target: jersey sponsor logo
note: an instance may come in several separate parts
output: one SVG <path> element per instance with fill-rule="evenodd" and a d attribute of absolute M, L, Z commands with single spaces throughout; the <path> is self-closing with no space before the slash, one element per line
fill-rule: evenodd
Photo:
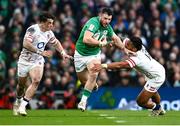
<path fill-rule="evenodd" d="M 31 27 L 31 29 L 30 27 L 27 31 L 32 34 L 35 32 L 35 29 Z"/>
<path fill-rule="evenodd" d="M 92 24 L 89 26 L 89 30 L 92 31 L 93 30 L 95 26 Z"/>
<path fill-rule="evenodd" d="M 94 34 L 93 38 L 97 40 L 99 39 L 100 35 L 100 33 L 95 33 L 97 34 Z"/>
<path fill-rule="evenodd" d="M 108 31 L 106 30 L 104 30 L 103 33 L 103 35 L 107 35 Z"/>
<path fill-rule="evenodd" d="M 40 49 L 44 48 L 45 44 L 44 42 L 41 42 L 37 44 L 37 48 Z"/>

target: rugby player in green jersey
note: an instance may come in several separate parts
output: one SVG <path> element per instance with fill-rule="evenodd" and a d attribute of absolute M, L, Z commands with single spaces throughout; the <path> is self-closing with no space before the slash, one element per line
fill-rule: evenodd
<path fill-rule="evenodd" d="M 93 17 L 87 21 L 83 28 L 82 29 L 79 37 L 76 43 L 76 48 L 74 56 L 74 62 L 77 75 L 82 84 L 85 84 L 81 100 L 79 104 L 78 103 L 78 108 L 82 110 L 83 112 L 86 108 L 87 100 L 91 93 L 94 87 L 97 86 L 96 80 L 98 75 L 98 72 L 94 72 L 90 69 L 95 65 L 93 64 L 101 64 L 101 59 L 100 55 L 101 51 L 101 47 L 108 45 L 110 42 L 107 41 L 107 38 L 111 40 L 114 45 L 123 50 L 127 54 L 129 54 L 134 53 L 129 50 L 125 48 L 121 40 L 114 32 L 112 28 L 109 23 L 111 22 L 112 18 L 112 10 L 109 8 L 103 8 L 100 13 L 98 17 Z"/>

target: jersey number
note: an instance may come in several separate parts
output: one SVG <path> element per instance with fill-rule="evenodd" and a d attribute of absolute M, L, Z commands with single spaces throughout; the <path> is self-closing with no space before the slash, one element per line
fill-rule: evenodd
<path fill-rule="evenodd" d="M 148 52 L 144 49 L 143 50 L 144 54 L 148 57 L 146 58 L 149 58 L 150 61 L 152 58 Z"/>

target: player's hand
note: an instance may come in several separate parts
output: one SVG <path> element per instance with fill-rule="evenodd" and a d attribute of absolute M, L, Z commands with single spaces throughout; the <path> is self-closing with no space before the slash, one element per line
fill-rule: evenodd
<path fill-rule="evenodd" d="M 136 52 L 134 52 L 130 50 L 129 50 L 126 48 L 124 48 L 124 51 L 126 55 L 131 56 L 136 56 L 137 55 Z"/>
<path fill-rule="evenodd" d="M 109 43 L 106 38 L 104 38 L 100 41 L 99 46 L 99 47 L 103 47 L 109 44 Z"/>
<path fill-rule="evenodd" d="M 62 53 L 63 60 L 68 59 L 73 60 L 73 57 L 65 53 L 63 55 Z"/>
<path fill-rule="evenodd" d="M 102 41 L 99 43 L 99 47 L 103 47 L 107 45 L 109 43 L 106 41 Z"/>
<path fill-rule="evenodd" d="M 101 64 L 94 64 L 94 66 L 90 69 L 94 72 L 100 72 L 102 70 L 100 69 L 104 69 L 103 68 Z"/>
<path fill-rule="evenodd" d="M 42 51 L 41 55 L 45 57 L 49 57 L 48 58 L 52 57 L 53 53 L 51 50 L 46 50 L 48 51 L 44 50 L 46 51 Z"/>
<path fill-rule="evenodd" d="M 111 48 L 112 47 L 114 46 L 114 41 L 109 41 L 108 44 Z"/>
<path fill-rule="evenodd" d="M 68 59 L 73 60 L 73 57 L 67 54 L 66 53 L 63 49 L 61 52 L 61 54 L 63 58 L 63 60 Z"/>

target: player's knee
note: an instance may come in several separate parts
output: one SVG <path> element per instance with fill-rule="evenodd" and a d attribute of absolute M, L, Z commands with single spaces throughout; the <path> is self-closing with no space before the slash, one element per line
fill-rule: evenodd
<path fill-rule="evenodd" d="M 90 76 L 97 77 L 98 76 L 98 72 L 95 72 L 90 70 L 89 73 Z"/>
<path fill-rule="evenodd" d="M 86 79 L 85 81 L 83 80 L 82 79 L 81 84 L 85 85 L 87 81 Z"/>
<path fill-rule="evenodd" d="M 98 75 L 98 73 L 90 73 L 89 76 L 92 80 L 96 80 L 96 79 Z"/>
<path fill-rule="evenodd" d="M 41 79 L 39 78 L 33 78 L 32 81 L 32 83 L 38 86 L 40 82 Z"/>

